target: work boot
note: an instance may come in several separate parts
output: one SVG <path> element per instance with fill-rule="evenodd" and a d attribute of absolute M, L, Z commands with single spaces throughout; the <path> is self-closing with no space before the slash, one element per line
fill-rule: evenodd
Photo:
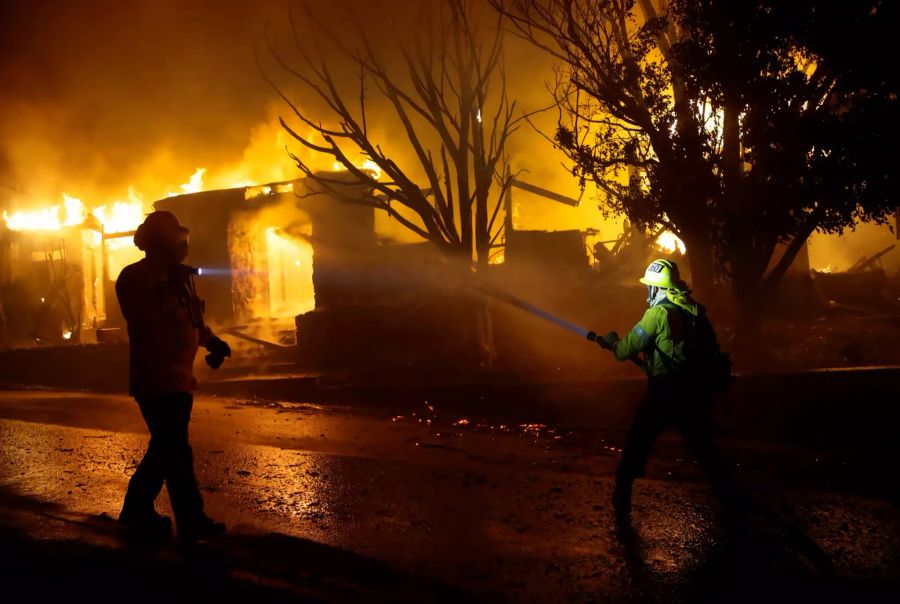
<path fill-rule="evenodd" d="M 178 526 L 178 537 L 183 542 L 189 543 L 206 541 L 220 536 L 226 532 L 226 527 L 224 523 L 217 522 L 206 516 L 202 516 L 199 520 L 192 522 L 184 527 Z"/>
<path fill-rule="evenodd" d="M 138 514 L 127 510 L 123 510 L 118 518 L 118 522 L 128 528 L 136 534 L 149 537 L 159 537 L 166 536 L 171 532 L 172 522 L 168 516 L 161 515 L 152 510 L 151 511 Z"/>
<path fill-rule="evenodd" d="M 620 524 L 626 524 L 630 523 L 632 488 L 631 482 L 622 480 L 617 480 L 613 492 L 612 501 L 617 523 Z"/>
<path fill-rule="evenodd" d="M 747 509 L 741 505 L 729 502 L 723 505 L 721 516 L 729 546 L 737 548 L 743 548 L 747 547 L 750 541 L 749 518 Z"/>

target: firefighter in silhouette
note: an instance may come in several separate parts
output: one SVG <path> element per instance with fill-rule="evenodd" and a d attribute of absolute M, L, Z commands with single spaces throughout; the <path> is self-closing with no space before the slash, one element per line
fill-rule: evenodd
<path fill-rule="evenodd" d="M 231 352 L 228 344 L 216 337 L 203 321 L 203 303 L 197 295 L 193 281 L 194 269 L 183 264 L 188 252 L 188 231 L 171 212 L 157 211 L 148 215 L 134 235 L 135 245 L 146 254 L 145 258 L 124 268 L 116 283 L 116 291 L 122 313 L 127 323 L 130 346 L 130 393 L 136 400 L 150 433 L 148 449 L 130 481 L 118 521 L 140 532 L 155 535 L 168 533 L 171 529 L 171 519 L 156 512 L 154 503 L 165 482 L 176 521 L 179 538 L 188 541 L 208 539 L 224 532 L 226 526 L 212 520 L 205 514 L 193 467 L 193 458 L 188 435 L 196 379 L 193 374 L 193 363 L 199 345 L 208 349 L 207 364 L 216 369 Z"/>
<path fill-rule="evenodd" d="M 693 299 L 687 286 L 680 278 L 677 265 L 671 261 L 659 258 L 650 264 L 640 282 L 647 287 L 648 309 L 642 318 L 623 339 L 613 331 L 602 337 L 590 331 L 588 339 L 613 352 L 619 361 L 632 359 L 643 353 L 643 365 L 648 375 L 648 390 L 637 411 L 617 468 L 613 500 L 617 521 L 626 524 L 630 522 L 633 479 L 642 475 L 655 442 L 667 427 L 674 426 L 679 430 L 687 446 L 696 457 L 722 504 L 726 522 L 730 528 L 739 529 L 743 524 L 743 499 L 731 475 L 731 471 L 715 445 L 711 409 L 713 392 L 725 389 L 730 379 L 730 362 L 727 355 L 720 351 L 712 325 L 706 316 L 704 307 Z"/>

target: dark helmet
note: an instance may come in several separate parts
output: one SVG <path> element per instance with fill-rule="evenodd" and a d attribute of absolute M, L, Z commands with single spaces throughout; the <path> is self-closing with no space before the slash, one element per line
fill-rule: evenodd
<path fill-rule="evenodd" d="M 176 244 L 187 240 L 189 229 L 180 224 L 176 216 L 168 211 L 154 211 L 146 216 L 145 220 L 137 229 L 134 235 L 134 243 L 141 251 L 146 251 L 155 244 Z"/>

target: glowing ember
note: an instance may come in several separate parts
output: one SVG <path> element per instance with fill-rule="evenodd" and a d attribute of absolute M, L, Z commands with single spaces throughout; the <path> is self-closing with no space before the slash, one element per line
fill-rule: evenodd
<path fill-rule="evenodd" d="M 676 251 L 681 254 L 685 253 L 686 249 L 684 244 L 680 238 L 670 231 L 665 231 L 657 238 L 656 243 L 657 247 L 663 251 L 670 253 L 675 253 Z"/>

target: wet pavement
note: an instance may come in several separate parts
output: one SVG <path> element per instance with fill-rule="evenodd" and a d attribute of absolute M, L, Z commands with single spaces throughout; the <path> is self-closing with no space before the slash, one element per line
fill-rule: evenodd
<path fill-rule="evenodd" d="M 130 541 L 114 523 L 128 479 L 146 447 L 147 435 L 136 405 L 127 397 L 64 392 L 0 391 L 0 536 L 3 584 L 27 590 L 31 596 L 88 593 L 95 599 L 154 599 L 177 587 L 192 595 L 252 598 L 256 601 L 656 601 L 896 601 L 900 561 L 900 517 L 895 502 L 868 478 L 866 457 L 744 439 L 723 442 L 756 506 L 747 542 L 733 544 L 720 527 L 716 504 L 697 467 L 674 435 L 663 437 L 645 479 L 635 487 L 634 532 L 616 533 L 610 503 L 612 473 L 624 435 L 620 430 L 584 429 L 531 423 L 528 417 L 504 423 L 436 408 L 425 401 L 399 410 L 197 397 L 191 430 L 197 472 L 209 514 L 229 524 L 227 537 L 188 550 L 172 542 L 151 545 Z"/>

